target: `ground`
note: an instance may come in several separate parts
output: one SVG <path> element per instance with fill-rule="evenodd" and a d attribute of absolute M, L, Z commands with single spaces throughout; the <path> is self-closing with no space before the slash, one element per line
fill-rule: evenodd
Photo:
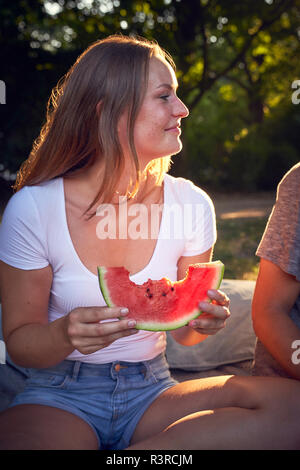
<path fill-rule="evenodd" d="M 261 193 L 241 194 L 242 193 L 222 194 L 216 194 L 211 196 L 215 206 L 217 218 L 222 220 L 250 218 L 265 217 L 269 215 L 275 200 L 276 193 L 266 192 Z"/>
<path fill-rule="evenodd" d="M 214 252 L 214 259 L 220 259 L 225 265 L 225 277 L 231 279 L 243 279 L 256 280 L 259 267 L 259 259 L 255 254 L 256 250 L 264 231 L 269 216 L 275 201 L 276 193 L 259 193 L 243 194 L 239 193 L 227 194 L 219 194 L 211 195 L 215 205 L 217 220 L 218 237 Z"/>

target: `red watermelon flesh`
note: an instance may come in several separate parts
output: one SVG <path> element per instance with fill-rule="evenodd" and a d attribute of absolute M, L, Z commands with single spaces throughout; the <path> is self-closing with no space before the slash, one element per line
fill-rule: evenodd
<path fill-rule="evenodd" d="M 129 277 L 129 272 L 123 267 L 98 267 L 98 275 L 101 292 L 106 302 L 109 307 L 127 307 L 129 311 L 127 319 L 133 318 L 137 321 L 136 328 L 146 330 L 155 331 L 172 330 L 183 326 L 201 314 L 198 305 L 200 301 L 210 301 L 207 295 L 208 289 L 219 289 L 224 273 L 224 265 L 219 261 L 212 262 L 190 265 L 186 277 L 182 280 L 173 282 L 166 278 L 155 280 L 150 279 L 141 285 L 132 282 Z"/>

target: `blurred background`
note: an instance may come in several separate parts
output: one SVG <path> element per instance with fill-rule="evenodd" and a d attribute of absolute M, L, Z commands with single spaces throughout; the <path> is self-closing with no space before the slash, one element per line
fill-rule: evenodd
<path fill-rule="evenodd" d="M 180 155 L 174 157 L 171 174 L 188 178 L 207 191 L 215 203 L 218 223 L 218 238 L 214 258 L 220 258 L 226 265 L 226 278 L 256 279 L 258 264 L 255 251 L 275 199 L 276 186 L 286 171 L 299 161 L 300 133 L 300 0 L 148 0 L 0 0 L 0 103 L 0 200 L 2 211 L 11 194 L 16 172 L 22 161 L 26 159 L 44 121 L 47 102 L 52 89 L 86 47 L 94 41 L 111 34 L 138 35 L 157 40 L 161 46 L 169 51 L 176 62 L 180 97 L 190 109 L 190 117 L 184 122 L 183 137 L 184 147 Z"/>

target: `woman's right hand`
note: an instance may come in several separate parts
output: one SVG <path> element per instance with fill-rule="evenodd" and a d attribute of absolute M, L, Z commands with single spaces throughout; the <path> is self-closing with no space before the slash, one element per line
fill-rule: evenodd
<path fill-rule="evenodd" d="M 66 323 L 66 332 L 68 340 L 73 347 L 81 353 L 85 355 L 90 354 L 108 346 L 116 340 L 122 337 L 131 335 L 139 332 L 135 327 L 136 322 L 133 320 L 126 320 L 127 309 L 118 307 L 114 308 L 108 307 L 80 307 L 74 309 L 65 317 Z M 100 323 L 103 320 L 108 320 L 115 319 L 118 321 L 108 321 Z M 125 318 L 119 320 L 120 316 Z"/>

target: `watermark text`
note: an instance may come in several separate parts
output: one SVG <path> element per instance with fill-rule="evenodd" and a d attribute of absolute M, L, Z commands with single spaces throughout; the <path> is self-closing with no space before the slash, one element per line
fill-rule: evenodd
<path fill-rule="evenodd" d="M 293 90 L 294 88 L 295 90 L 292 94 L 292 103 L 296 105 L 298 105 L 300 102 L 300 79 L 297 79 L 293 81 L 291 86 Z"/>
<path fill-rule="evenodd" d="M 300 340 L 294 340 L 292 343 L 291 348 L 295 350 L 292 354 L 291 360 L 294 365 L 296 365 L 300 364 Z"/>
<path fill-rule="evenodd" d="M 128 206 L 126 198 L 120 197 L 118 209 L 112 204 L 102 204 L 97 208 L 96 215 L 100 219 L 96 227 L 96 234 L 99 239 L 130 239 L 134 240 L 141 239 L 157 239 L 159 235 L 160 238 L 170 240 L 189 239 L 196 236 L 200 238 L 204 233 L 204 226 L 205 210 L 203 204 L 171 204 L 167 205 L 153 204 L 150 207 L 146 205 L 138 203 Z"/>
<path fill-rule="evenodd" d="M 6 362 L 6 347 L 4 341 L 0 340 L 0 364 L 5 364 Z"/>
<path fill-rule="evenodd" d="M 0 104 L 6 104 L 6 85 L 4 81 L 2 80 L 0 80 Z"/>

